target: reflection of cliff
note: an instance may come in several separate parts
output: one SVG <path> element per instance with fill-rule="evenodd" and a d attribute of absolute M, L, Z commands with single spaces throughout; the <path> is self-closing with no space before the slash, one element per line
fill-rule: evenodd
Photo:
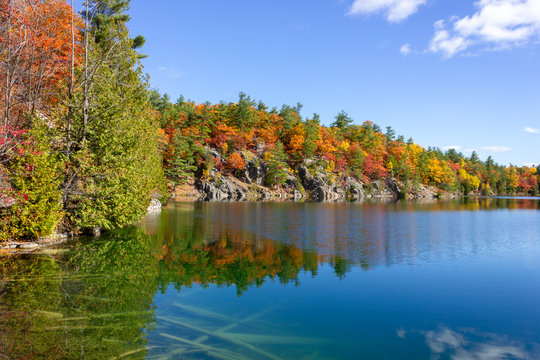
<path fill-rule="evenodd" d="M 261 286 L 267 278 L 277 278 L 283 283 L 296 282 L 299 272 L 303 270 L 316 273 L 319 262 L 316 253 L 302 250 L 294 245 L 279 243 L 243 230 L 239 227 L 219 220 L 208 213 L 201 214 L 197 209 L 203 204 L 184 204 L 175 210 L 162 213 L 162 223 L 152 230 L 146 226 L 146 230 L 153 233 L 155 252 L 159 262 L 159 280 L 162 287 L 172 283 L 178 288 L 196 283 L 200 284 L 235 285 L 240 293 L 252 285 Z"/>
<path fill-rule="evenodd" d="M 262 283 L 265 277 L 278 277 L 282 282 L 295 281 L 299 271 L 305 270 L 315 272 L 320 263 L 329 263 L 340 277 L 355 265 L 367 270 L 375 267 L 403 263 L 413 263 L 443 256 L 452 257 L 465 255 L 477 246 L 494 245 L 501 235 L 479 236 L 478 231 L 491 233 L 495 227 L 490 223 L 498 215 L 488 216 L 476 210 L 527 209 L 538 209 L 540 202 L 528 199 L 468 198 L 460 201 L 399 202 L 388 204 L 366 203 L 174 203 L 169 205 L 159 219 L 147 220 L 142 227 L 152 236 L 156 254 L 160 261 L 161 284 L 174 283 L 178 285 L 187 285 L 193 282 L 208 284 L 237 285 L 241 291 L 248 286 Z M 468 226 L 460 226 L 467 221 Z"/>
<path fill-rule="evenodd" d="M 0 258 L 2 276 L 0 290 L 0 358 L 13 359 L 40 358 L 63 359 L 107 359 L 130 353 L 137 358 L 144 358 L 147 342 L 145 329 L 152 329 L 154 322 L 152 302 L 157 289 L 157 265 L 150 249 L 148 239 L 140 230 L 131 229 L 111 235 L 109 241 L 75 245 L 71 251 L 50 254 L 34 255 L 23 258 Z"/>
<path fill-rule="evenodd" d="M 452 200 L 423 199 L 415 201 L 399 201 L 387 209 L 390 211 L 394 209 L 401 211 L 479 211 L 508 209 L 513 210 L 521 209 L 522 210 L 540 210 L 540 198 L 526 197 L 519 198 L 505 197 L 472 197 L 470 198 L 464 198 L 457 201 Z"/>

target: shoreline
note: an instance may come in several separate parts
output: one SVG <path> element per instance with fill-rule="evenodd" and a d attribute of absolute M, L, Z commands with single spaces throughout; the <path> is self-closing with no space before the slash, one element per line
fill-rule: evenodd
<path fill-rule="evenodd" d="M 67 234 L 54 234 L 48 237 L 44 237 L 37 240 L 29 241 L 8 241 L 0 244 L 0 256 L 8 255 L 6 256 L 14 255 L 32 253 L 39 250 L 48 248 L 65 243 L 75 237 Z"/>
<path fill-rule="evenodd" d="M 284 198 L 255 199 L 251 198 L 222 200 L 212 199 L 213 200 L 205 199 L 203 195 L 198 196 L 172 196 L 163 206 L 164 208 L 168 204 L 174 203 L 191 202 L 227 203 L 240 202 L 267 202 L 265 203 L 279 202 L 304 203 L 302 202 L 315 203 L 360 203 L 368 201 L 394 202 L 401 201 L 411 201 L 409 202 L 421 201 L 456 200 L 465 198 L 480 199 L 504 199 L 527 200 L 540 200 L 540 196 L 528 196 L 518 195 L 514 196 L 498 195 L 489 196 L 479 195 L 460 195 L 432 197 L 401 198 L 398 196 L 368 196 L 360 199 L 350 200 L 346 199 L 324 200 Z M 0 244 L 0 256 L 8 256 L 26 254 L 32 253 L 59 245 L 63 244 L 75 238 L 76 236 L 65 234 L 54 234 L 50 236 L 31 241 L 8 241 Z M 147 212 L 147 216 L 155 214 L 160 212 L 155 210 Z"/>

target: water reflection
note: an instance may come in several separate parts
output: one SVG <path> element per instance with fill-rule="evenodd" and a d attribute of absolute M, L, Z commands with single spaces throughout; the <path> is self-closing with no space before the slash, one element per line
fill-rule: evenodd
<path fill-rule="evenodd" d="M 512 321 L 519 321 L 526 334 L 540 334 L 539 326 L 528 321 L 539 314 L 535 306 L 539 291 L 530 285 L 538 276 L 540 232 L 539 211 L 540 202 L 527 199 L 476 199 L 446 201 L 346 204 L 172 203 L 161 213 L 149 216 L 138 226 L 109 234 L 97 241 L 81 239 L 66 246 L 36 254 L 0 259 L 0 358 L 100 359 L 119 358 L 304 358 L 347 358 L 364 353 L 368 358 L 499 359 L 531 359 L 539 356 L 537 345 L 470 330 L 451 330 L 450 325 L 423 332 L 406 330 L 406 322 L 420 322 L 436 315 L 444 325 L 456 317 L 466 327 L 482 316 L 505 324 L 509 333 L 520 333 L 519 329 L 508 330 Z M 517 302 L 510 288 L 520 300 L 516 309 L 508 310 L 506 304 Z M 506 313 L 520 317 L 505 320 Z M 226 296 L 231 290 L 234 300 Z"/>
<path fill-rule="evenodd" d="M 159 261 L 159 282 L 163 290 L 170 284 L 174 284 L 177 289 L 195 283 L 199 284 L 236 285 L 239 295 L 251 285 L 261 286 L 267 278 L 277 278 L 283 283 L 297 280 L 298 271 L 305 270 L 316 274 L 319 261 L 316 252 L 305 251 L 292 244 L 277 243 L 267 238 L 255 235 L 236 226 L 230 226 L 226 222 L 220 221 L 211 213 L 197 212 L 190 208 L 179 211 L 171 211 L 164 214 L 161 225 L 158 229 L 151 230 L 156 255 Z M 171 228 L 168 224 L 175 223 Z"/>
<path fill-rule="evenodd" d="M 123 354 L 134 354 L 141 358 L 146 354 L 147 336 L 146 331 L 151 330 L 155 323 L 154 309 L 152 303 L 156 291 L 157 263 L 150 250 L 150 243 L 142 231 L 136 229 L 110 234 L 108 241 L 92 243 L 74 243 L 68 252 L 59 251 L 41 255 L 32 255 L 10 258 L 0 258 L 2 277 L 0 282 L 0 353 L 7 359 L 47 358 L 54 359 L 106 359 Z"/>
<path fill-rule="evenodd" d="M 175 283 L 179 287 L 193 282 L 204 284 L 237 285 L 240 294 L 250 285 L 261 285 L 265 277 L 276 278 L 283 282 L 297 281 L 298 271 L 307 271 L 316 276 L 319 263 L 331 264 L 340 279 L 355 265 L 369 271 L 374 267 L 406 263 L 410 265 L 472 255 L 507 245 L 517 234 L 525 239 L 534 239 L 540 232 L 540 225 L 523 216 L 516 217 L 511 209 L 538 209 L 540 202 L 528 199 L 504 199 L 476 198 L 459 201 L 405 201 L 389 204 L 372 203 L 356 204 L 338 203 L 322 204 L 200 203 L 174 203 L 159 217 L 146 219 L 142 226 L 152 239 L 160 264 L 161 284 Z M 483 214 L 486 210 L 500 210 L 488 217 Z M 453 216 L 446 216 L 445 212 L 455 212 Z M 241 273 L 234 273 L 241 268 Z"/>
<path fill-rule="evenodd" d="M 496 334 L 486 334 L 470 329 L 459 331 L 454 331 L 447 327 L 442 326 L 435 330 L 423 332 L 426 342 L 432 353 L 431 359 L 473 360 L 503 360 L 507 359 L 524 360 L 538 359 L 540 356 L 540 345 L 535 343 L 525 344 L 521 342 L 513 341 L 507 337 Z"/>

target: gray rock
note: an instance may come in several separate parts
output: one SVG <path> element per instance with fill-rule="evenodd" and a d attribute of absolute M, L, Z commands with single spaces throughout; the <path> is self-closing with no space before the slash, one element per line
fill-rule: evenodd
<path fill-rule="evenodd" d="M 161 211 L 162 207 L 162 206 L 161 202 L 157 199 L 152 199 L 150 204 L 147 209 L 147 213 L 158 213 Z"/>
<path fill-rule="evenodd" d="M 343 177 L 338 180 L 338 184 L 330 184 L 326 176 L 321 172 L 317 172 L 314 176 L 306 166 L 300 166 L 298 170 L 298 174 L 304 188 L 309 193 L 312 200 L 319 201 L 359 200 L 365 198 L 365 194 L 362 187 L 362 184 L 352 177 Z"/>
<path fill-rule="evenodd" d="M 245 173 L 245 177 L 248 183 L 255 183 L 259 185 L 263 185 L 266 177 L 267 171 L 266 166 L 260 165 L 258 161 L 251 160 L 246 166 Z"/>
<path fill-rule="evenodd" d="M 314 167 L 314 161 L 307 159 L 298 167 L 295 175 L 289 174 L 283 187 L 271 189 L 264 186 L 268 168 L 261 158 L 265 151 L 260 151 L 259 157 L 246 162 L 246 166 L 239 176 L 225 175 L 214 169 L 204 178 L 198 179 L 195 183 L 196 189 L 201 193 L 204 200 L 211 201 L 275 200 L 293 200 L 297 201 L 303 199 L 317 201 L 358 201 L 367 197 L 386 198 L 404 197 L 401 191 L 406 188 L 395 179 L 381 180 L 369 184 L 369 195 L 365 191 L 363 183 L 352 177 L 341 176 L 332 182 L 325 169 Z M 209 153 L 216 158 L 222 158 L 218 151 L 208 148 Z M 427 192 L 422 190 L 429 196 Z"/>
<path fill-rule="evenodd" d="M 31 249 L 35 249 L 39 247 L 39 244 L 38 244 L 34 242 L 29 242 L 27 243 L 22 243 L 18 244 L 17 248 L 28 250 Z"/>

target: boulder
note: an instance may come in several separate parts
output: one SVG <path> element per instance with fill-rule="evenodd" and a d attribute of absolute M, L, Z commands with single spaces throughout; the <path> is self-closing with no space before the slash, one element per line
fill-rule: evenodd
<path fill-rule="evenodd" d="M 162 206 L 161 202 L 157 199 L 152 199 L 150 204 L 147 209 L 147 213 L 159 213 L 161 210 Z"/>

